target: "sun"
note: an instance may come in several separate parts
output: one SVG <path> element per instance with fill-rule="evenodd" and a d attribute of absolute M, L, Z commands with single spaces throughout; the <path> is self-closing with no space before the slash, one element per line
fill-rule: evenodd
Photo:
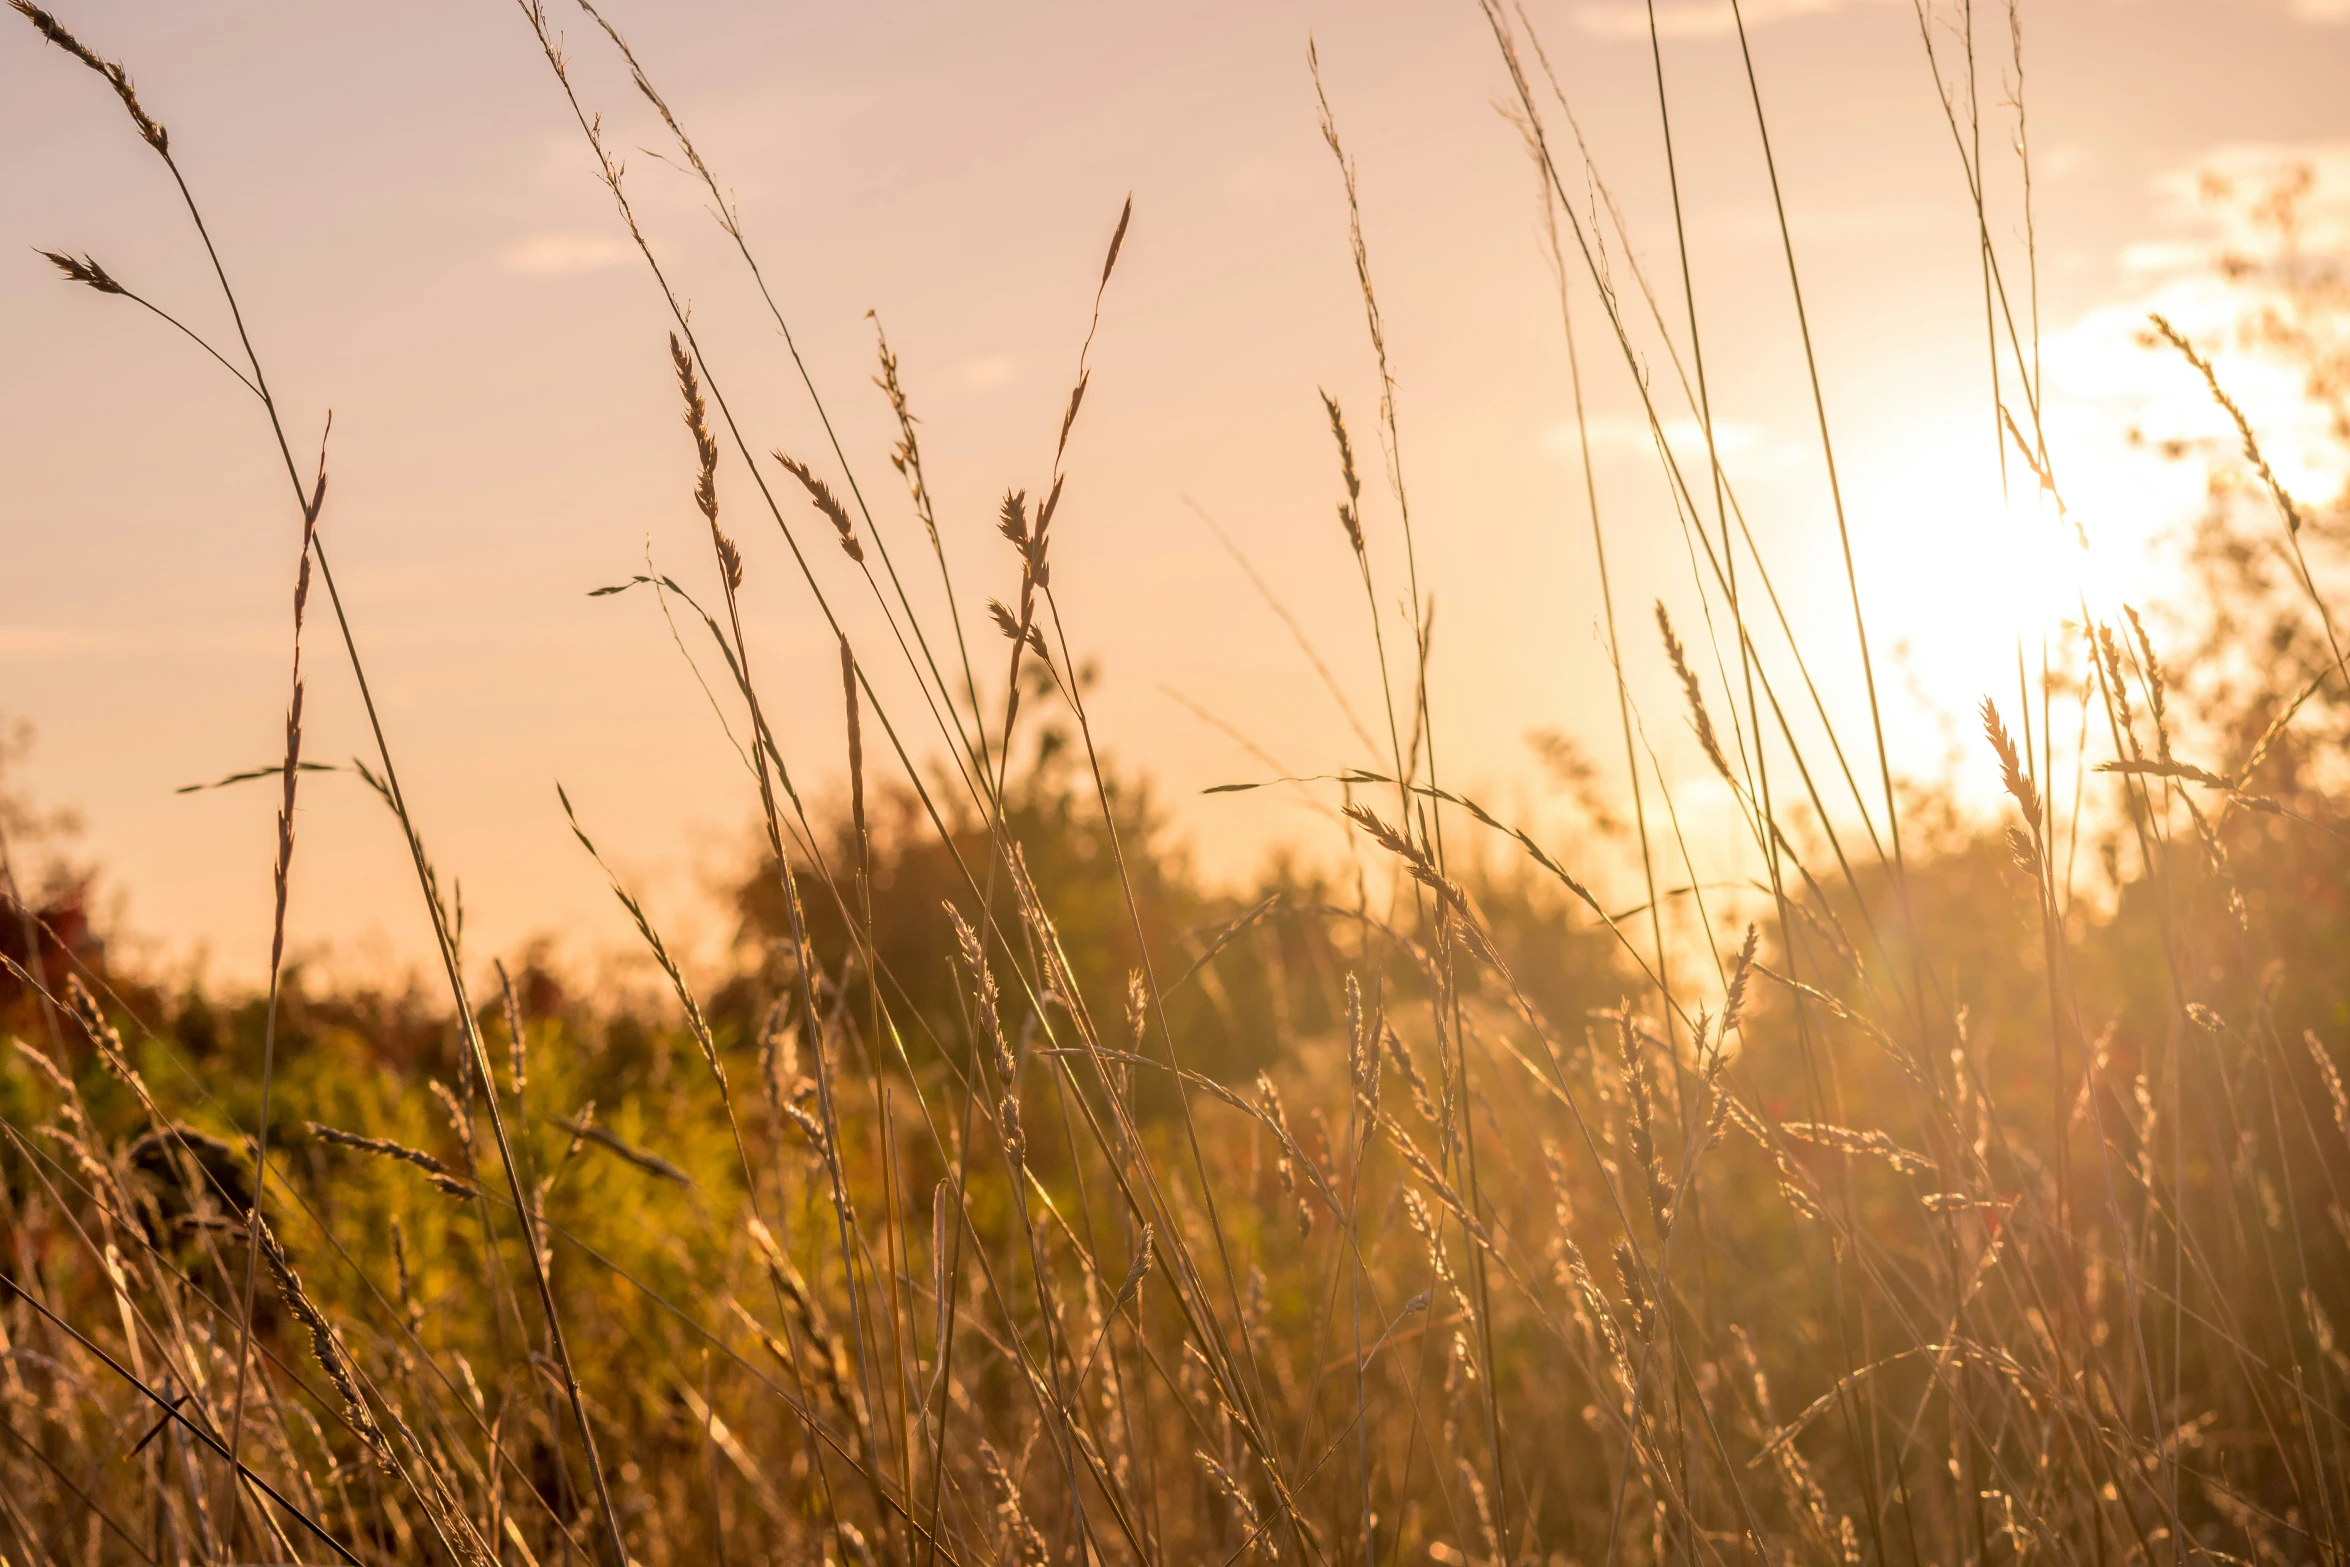
<path fill-rule="evenodd" d="M 2189 588 L 2181 551 L 2169 546 L 2194 497 L 2190 477 L 2131 448 L 2120 431 L 2075 421 L 2064 440 L 2050 439 L 2053 488 L 2010 445 L 2004 471 L 1980 421 L 1936 420 L 1887 431 L 1856 463 L 1851 495 L 1862 602 L 1873 636 L 1898 667 L 1887 738 L 1902 749 L 1930 746 L 1932 750 L 1895 759 L 1922 769 L 1943 763 L 1954 720 L 1970 729 L 1972 713 L 1986 697 L 2009 708 L 2045 667 L 2078 667 L 2085 628 L 2123 625 L 2126 607 L 2159 610 Z"/>

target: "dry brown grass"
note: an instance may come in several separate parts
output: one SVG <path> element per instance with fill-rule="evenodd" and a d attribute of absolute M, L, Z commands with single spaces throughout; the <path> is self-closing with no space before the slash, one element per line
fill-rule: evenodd
<path fill-rule="evenodd" d="M 197 1015 L 42 940 L 31 897 L 5 889 L 28 934 L 7 960 L 12 1073 L 1 1082 L 0 1541 L 26 1561 L 999 1562 L 1974 1563 L 2338 1562 L 2350 1546 L 2350 1108 L 2338 1069 L 2349 862 L 2325 783 L 2343 729 L 2340 661 L 2305 541 L 2337 546 L 2341 523 L 2287 498 L 2228 402 L 2290 535 L 2301 630 L 2294 668 L 2192 714 L 2141 620 L 2086 631 L 1985 734 L 2015 819 L 1984 829 L 1898 789 L 1872 723 L 1882 798 L 1865 798 L 1838 732 L 1808 756 L 1780 703 L 1833 648 L 1762 646 L 1749 608 L 1778 600 L 1723 472 L 1683 475 L 1649 403 L 1711 615 L 1696 654 L 1656 617 L 1707 761 L 1731 788 L 1764 893 L 1742 935 L 1604 906 L 1558 850 L 1442 785 L 1395 400 L 1354 169 L 1323 94 L 1377 370 L 1387 500 L 1368 506 L 1337 402 L 1341 537 L 1372 613 L 1391 766 L 1331 783 L 1360 851 L 1348 892 L 1300 877 L 1227 907 L 1192 893 L 1100 748 L 1052 585 L 1051 530 L 1082 525 L 1082 406 L 1132 203 L 1114 224 L 1049 474 L 1001 504 L 1003 676 L 991 715 L 960 623 L 924 625 L 837 443 L 848 502 L 811 466 L 776 453 L 844 547 L 927 711 L 899 725 L 837 617 L 662 272 L 541 7 L 522 10 L 675 320 L 669 348 L 693 448 L 679 485 L 706 523 L 722 611 L 698 616 L 721 653 L 767 852 L 741 895 L 754 959 L 705 996 L 621 881 L 612 881 L 675 1003 L 668 1022 L 559 1004 L 533 971 L 477 1006 L 460 938 L 371 707 L 374 785 L 408 845 L 448 992 L 406 1011 L 307 995 L 282 962 L 300 744 L 299 638 L 313 565 L 364 697 L 366 669 L 327 564 L 323 477 L 302 483 L 257 355 L 213 351 L 264 407 L 301 522 L 271 984 L 222 1044 Z M 721 470 L 745 476 L 839 638 L 851 794 L 844 821 L 812 819 L 790 781 L 739 615 L 750 529 L 721 527 Z M 1591 285 L 1627 358 L 1634 337 L 1517 60 L 1524 22 L 1489 4 L 1566 284 Z M 2115 851 L 2108 905 L 2074 885 L 2083 821 L 2060 812 L 2050 712 L 2077 700 Z M 1653 904 L 1680 841 L 1669 781 L 1641 768 L 1626 707 L 1638 852 Z M 2021 404 L 1994 412 L 2052 487 L 2028 336 L 1986 304 Z M 881 341 L 899 467 L 952 599 L 899 360 Z M 1389 671 L 1374 564 L 1402 553 L 1416 621 L 1410 668 Z M 20 0 L 38 33 L 106 77 L 149 147 L 172 158 L 124 73 Z M 720 186 L 616 30 L 590 11 L 715 197 Z M 69 281 L 137 300 L 97 262 L 58 255 Z M 2190 737 L 2238 758 L 2209 768 L 2173 755 Z M 752 246 L 723 200 L 719 217 L 756 284 Z"/>

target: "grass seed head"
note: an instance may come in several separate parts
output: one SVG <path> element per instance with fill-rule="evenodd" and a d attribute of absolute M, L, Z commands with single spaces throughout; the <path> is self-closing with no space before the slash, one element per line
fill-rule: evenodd
<path fill-rule="evenodd" d="M 854 562 L 863 564 L 864 553 L 847 512 L 826 481 L 812 471 L 808 466 L 780 450 L 771 454 L 803 487 L 815 507 L 834 527 L 844 552 Z"/>
<path fill-rule="evenodd" d="M 1735 780 L 1704 701 L 1701 685 L 1687 659 L 1685 650 L 1675 632 L 1667 611 L 1660 599 L 1655 606 L 1655 617 L 1673 670 L 1682 688 L 1695 733 L 1708 760 L 1719 775 L 1735 789 Z"/>
<path fill-rule="evenodd" d="M 118 63 L 105 61 L 78 40 L 52 14 L 27 0 L 11 0 L 11 4 L 49 42 L 63 49 L 108 81 L 133 121 L 142 139 L 159 154 L 169 158 L 168 133 L 143 109 L 126 69 Z"/>
<path fill-rule="evenodd" d="M 313 1354 L 344 1401 L 346 1418 L 382 1466 L 391 1468 L 388 1444 L 358 1385 L 350 1359 L 338 1334 L 309 1296 L 283 1248 L 265 1219 L 254 1215 L 254 1236 L 286 1307 L 309 1333 Z"/>
<path fill-rule="evenodd" d="M 1984 732 L 1999 761 L 2003 786 L 2029 822 L 2033 833 L 2037 834 L 2041 820 L 2041 801 L 2035 785 L 2027 772 L 2019 749 L 2003 722 L 1994 703 L 1986 697 L 1979 708 Z"/>
<path fill-rule="evenodd" d="M 1359 508 L 1361 488 L 1352 444 L 1338 403 L 1325 390 L 1321 395 L 1340 457 L 1342 477 L 1346 498 L 1338 505 L 1338 515 L 1351 547 L 1358 557 L 1364 555 L 1365 543 Z"/>
<path fill-rule="evenodd" d="M 42 255 L 61 270 L 67 280 L 85 285 L 105 294 L 122 295 L 128 292 L 101 265 L 87 255 L 77 259 L 69 254 L 41 251 Z"/>

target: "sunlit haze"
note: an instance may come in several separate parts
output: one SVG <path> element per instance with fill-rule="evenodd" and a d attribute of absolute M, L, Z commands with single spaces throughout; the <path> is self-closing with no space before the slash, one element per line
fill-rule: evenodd
<path fill-rule="evenodd" d="M 1527 735 L 1561 728 L 1614 780 L 1623 770 L 1557 281 L 1507 70 L 1476 5 L 617 5 L 611 14 L 717 171 L 900 563 L 920 557 L 875 369 L 874 311 L 901 361 L 967 626 L 1018 579 L 993 515 L 1004 490 L 1045 486 L 1106 243 L 1129 194 L 1135 216 L 1103 310 L 1055 533 L 1055 586 L 1074 652 L 1098 665 L 1095 730 L 1120 764 L 1146 772 L 1199 864 L 1237 877 L 1286 840 L 1327 859 L 1341 840 L 1296 791 L 1202 795 L 1215 784 L 1373 764 L 1292 634 L 1213 531 L 1221 528 L 1366 713 L 1378 682 L 1320 389 L 1355 428 L 1391 646 L 1407 645 L 1400 531 L 1375 434 L 1379 397 L 1337 169 L 1318 129 L 1308 39 L 1351 158 L 1396 386 L 1398 453 L 1435 623 L 1431 692 L 1445 781 L 1571 835 Z M 547 932 L 584 957 L 628 934 L 557 808 L 556 784 L 690 950 L 729 934 L 711 888 L 746 860 L 758 798 L 651 597 L 588 595 L 646 569 L 711 578 L 659 299 L 521 16 L 499 4 L 116 3 L 79 7 L 87 41 L 128 64 L 202 201 L 298 450 L 333 416 L 324 532 L 418 819 L 485 955 Z M 2328 0 L 2054 0 L 2022 10 L 2030 230 L 2014 144 L 2016 80 L 2003 7 L 1975 7 L 1988 205 L 2017 339 L 2037 341 L 2058 507 L 1996 426 L 1977 215 L 1911 0 L 1749 0 L 1745 12 L 1897 763 L 1941 773 L 1954 738 L 1991 787 L 1966 715 L 2079 611 L 2173 600 L 2201 477 L 2159 454 L 2160 438 L 2221 433 L 2199 381 L 2140 342 L 2148 311 L 2214 330 L 2233 306 L 2212 264 L 2235 235 L 2198 180 L 2313 168 L 2312 225 L 2350 215 L 2350 7 Z M 264 971 L 271 908 L 272 786 L 174 793 L 280 756 L 297 529 L 266 423 L 234 380 L 153 316 L 63 282 L 33 247 L 84 254 L 215 341 L 234 337 L 175 192 L 100 83 L 17 27 L 0 48 L 0 711 L 37 734 L 17 786 L 85 820 L 68 852 L 100 868 L 131 937 L 232 980 Z M 1683 225 L 1720 463 L 1838 724 L 1868 724 L 1844 561 L 1773 194 L 1726 0 L 1658 4 Z M 1631 238 L 1627 256 L 1602 199 L 1577 193 L 1706 531 L 1720 537 L 1703 434 L 1632 274 L 1636 263 L 1684 353 L 1688 317 L 1643 7 L 1575 0 L 1527 12 Z M 667 139 L 588 20 L 565 14 L 575 71 L 753 451 L 781 447 L 841 477 L 781 338 Z M 1652 630 L 1655 599 L 1702 641 L 1690 552 L 1632 376 L 1578 254 L 1569 291 L 1627 674 L 1646 736 L 1695 816 L 1721 808 Z M 306 781 L 291 905 L 295 950 L 395 974 L 431 950 L 397 829 L 354 778 Z M 746 555 L 746 630 L 804 791 L 838 793 L 842 703 L 832 637 L 731 452 L 718 491 Z M 830 544 L 810 556 L 910 745 L 938 747 L 890 631 Z M 2290 486 L 2332 494 L 2283 373 L 2221 356 Z M 365 754 L 364 717 L 329 625 L 311 625 L 308 755 Z M 1926 34 L 1962 89 L 1965 57 L 1942 6 Z M 1530 61 L 1564 163 L 1573 134 Z"/>

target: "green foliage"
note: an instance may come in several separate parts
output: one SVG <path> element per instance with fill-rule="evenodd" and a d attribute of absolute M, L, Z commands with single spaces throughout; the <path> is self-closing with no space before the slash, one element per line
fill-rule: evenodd
<path fill-rule="evenodd" d="M 1576 879 L 1586 858 L 1691 859 L 1673 812 L 1592 812 L 1594 834 L 1553 850 L 1433 787 L 1426 650 L 1389 639 L 1351 436 L 1325 399 L 1394 742 L 1396 819 L 1349 798 L 1350 860 L 1327 871 L 1278 859 L 1244 892 L 1205 887 L 1137 779 L 1105 759 L 1060 635 L 1049 548 L 1090 373 L 1082 354 L 1048 480 L 1002 505 L 1001 708 L 984 712 L 960 617 L 926 634 L 966 672 L 953 746 L 1019 763 L 871 782 L 852 739 L 850 803 L 812 820 L 759 750 L 761 834 L 787 854 L 743 871 L 735 963 L 703 1002 L 632 903 L 673 995 L 658 1008 L 574 996 L 538 961 L 480 993 L 381 737 L 368 773 L 412 850 L 451 992 L 329 992 L 286 965 L 263 996 L 165 993 L 64 929 L 63 907 L 9 883 L 0 1160 L 0 1521 L 29 1559 L 556 1561 L 1114 1562 L 1781 1563 L 2332 1561 L 2350 1547 L 2350 1101 L 2337 1064 L 2350 1019 L 2342 766 L 2350 686 L 2329 609 L 2350 507 L 2290 502 L 2208 359 L 2188 353 L 2242 438 L 2215 493 L 2200 555 L 2222 608 L 2180 679 L 2139 622 L 2056 629 L 2030 717 L 1984 713 L 2002 818 L 1962 812 L 1954 778 L 1912 785 L 1859 824 L 1794 820 L 1743 768 L 1799 744 L 1735 691 L 1716 710 L 1660 606 L 1670 662 L 1752 855 L 1749 928 L 1669 886 L 1660 910 L 1610 911 Z M 670 293 L 694 482 L 726 600 L 704 618 L 732 678 L 719 705 L 765 739 L 737 639 L 741 553 L 721 524 L 715 384 Z M 2307 361 L 2313 401 L 2340 412 L 2339 288 L 2289 288 L 2262 341 Z M 881 521 L 787 458 L 866 590 L 912 617 Z M 1396 415 L 1355 178 L 1325 97 L 1324 133 L 1340 167 L 1391 453 Z M 543 10 L 524 12 L 645 258 L 626 182 Z M 1509 17 L 1486 10 L 1557 219 L 1566 200 Z M 23 3 L 38 34 L 103 76 L 176 178 L 168 141 L 114 66 Z M 918 522 L 936 539 L 914 416 L 886 345 L 882 369 Z M 605 27 L 747 258 L 749 241 L 675 115 Z M 1757 660 L 1737 596 L 1700 576 L 1718 624 Z M 298 482 L 308 577 L 324 490 Z M 299 778 L 299 685 L 282 777 L 290 812 Z M 125 293 L 96 263 L 61 258 L 77 285 Z M 951 681 L 909 653 L 906 673 L 952 705 Z M 1099 323 L 1131 205 L 1094 286 Z"/>

